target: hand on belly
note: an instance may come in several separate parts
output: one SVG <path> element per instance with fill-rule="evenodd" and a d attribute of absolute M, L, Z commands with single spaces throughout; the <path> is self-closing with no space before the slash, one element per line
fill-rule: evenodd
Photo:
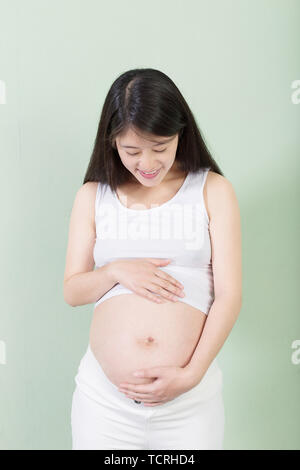
<path fill-rule="evenodd" d="M 149 384 L 143 384 L 121 383 L 118 390 L 126 395 L 125 396 L 134 400 L 141 401 L 146 406 L 156 406 L 174 399 L 181 394 L 186 392 L 194 386 L 188 372 L 184 368 L 176 366 L 157 366 L 140 370 L 142 377 L 152 378 L 155 380 Z"/>
<path fill-rule="evenodd" d="M 156 378 L 146 377 L 134 377 L 132 373 L 137 370 L 163 366 L 183 367 L 188 364 L 198 343 L 206 318 L 203 312 L 182 302 L 159 304 L 152 303 L 134 294 L 124 294 L 113 297 L 98 305 L 94 312 L 90 332 L 90 344 L 96 358 L 110 381 L 118 387 L 120 383 L 141 384 L 148 384 L 154 382 Z"/>

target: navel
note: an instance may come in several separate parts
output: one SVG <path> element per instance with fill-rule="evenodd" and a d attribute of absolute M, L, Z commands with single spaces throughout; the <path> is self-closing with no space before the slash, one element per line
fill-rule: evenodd
<path fill-rule="evenodd" d="M 147 336 L 149 337 L 140 338 L 138 341 L 138 342 L 147 346 L 149 346 L 155 344 L 155 339 L 151 336 Z"/>
<path fill-rule="evenodd" d="M 152 343 L 150 342 L 154 342 L 154 338 L 150 336 L 147 337 L 147 342 Z"/>

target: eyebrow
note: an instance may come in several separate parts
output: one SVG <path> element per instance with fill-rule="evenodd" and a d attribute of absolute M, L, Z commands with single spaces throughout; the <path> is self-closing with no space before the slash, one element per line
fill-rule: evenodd
<path fill-rule="evenodd" d="M 172 137 L 165 141 L 159 142 L 158 142 L 155 144 L 153 145 L 156 146 L 168 143 L 169 142 L 174 139 L 173 135 Z M 120 145 L 121 147 L 126 148 L 132 148 L 137 149 L 140 147 L 128 146 Z"/>

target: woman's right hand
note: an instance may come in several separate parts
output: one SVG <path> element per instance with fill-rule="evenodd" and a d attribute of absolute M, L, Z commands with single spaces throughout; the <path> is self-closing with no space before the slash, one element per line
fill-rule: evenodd
<path fill-rule="evenodd" d="M 182 284 L 165 272 L 159 269 L 159 266 L 166 266 L 171 261 L 157 258 L 141 258 L 139 259 L 124 259 L 113 261 L 111 264 L 111 271 L 116 282 L 131 290 L 135 293 L 155 302 L 160 303 L 164 302 L 163 298 L 169 300 L 178 301 L 177 296 L 184 297 Z M 153 293 L 159 294 L 157 296 L 153 294 Z"/>

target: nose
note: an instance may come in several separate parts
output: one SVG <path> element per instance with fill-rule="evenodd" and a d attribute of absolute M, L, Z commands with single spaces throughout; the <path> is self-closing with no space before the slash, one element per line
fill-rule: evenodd
<path fill-rule="evenodd" d="M 158 163 L 154 162 L 150 155 L 146 155 L 140 160 L 139 167 L 139 168 L 145 171 L 150 171 L 156 169 L 160 166 Z"/>

